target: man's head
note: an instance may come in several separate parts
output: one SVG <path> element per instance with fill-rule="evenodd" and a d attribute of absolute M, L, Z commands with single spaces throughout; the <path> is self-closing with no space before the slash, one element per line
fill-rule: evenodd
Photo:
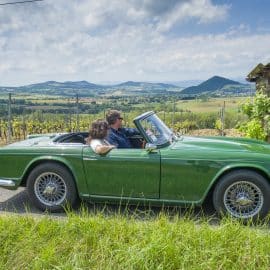
<path fill-rule="evenodd" d="M 115 110 L 111 110 L 109 111 L 108 111 L 106 115 L 106 119 L 108 123 L 112 128 L 117 129 L 121 128 L 122 127 L 122 123 L 123 117 L 122 119 L 120 111 Z"/>

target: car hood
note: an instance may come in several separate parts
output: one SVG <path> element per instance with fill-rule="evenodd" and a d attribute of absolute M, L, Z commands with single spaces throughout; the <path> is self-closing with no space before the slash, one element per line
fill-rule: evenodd
<path fill-rule="evenodd" d="M 270 154 L 270 144 L 260 141 L 252 139 L 244 138 L 240 138 L 218 137 L 194 137 L 182 136 L 172 145 L 171 149 L 179 149 L 183 147 L 183 146 L 190 147 L 202 148 L 206 148 L 210 150 L 223 151 L 243 151 L 260 152 L 266 154 Z"/>

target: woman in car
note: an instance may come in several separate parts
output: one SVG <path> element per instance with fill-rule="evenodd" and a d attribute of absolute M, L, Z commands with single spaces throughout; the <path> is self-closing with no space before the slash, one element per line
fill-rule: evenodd
<path fill-rule="evenodd" d="M 88 142 L 93 150 L 98 154 L 105 154 L 107 153 L 114 148 L 115 148 L 115 146 L 110 144 L 104 139 L 106 138 L 108 134 L 109 126 L 107 122 L 103 120 L 99 119 L 98 119 L 91 124 L 91 129 L 90 127 Z"/>

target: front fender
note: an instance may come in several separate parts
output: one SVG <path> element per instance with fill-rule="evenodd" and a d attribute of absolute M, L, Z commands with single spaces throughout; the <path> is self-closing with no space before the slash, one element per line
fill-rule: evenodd
<path fill-rule="evenodd" d="M 237 163 L 233 164 L 227 165 L 220 170 L 219 170 L 215 176 L 212 180 L 208 188 L 203 196 L 202 201 L 203 202 L 211 189 L 213 189 L 213 188 L 222 176 L 234 170 L 242 169 L 246 169 L 255 170 L 262 173 L 262 175 L 266 176 L 269 183 L 270 183 L 270 171 L 265 166 L 251 163 Z"/>

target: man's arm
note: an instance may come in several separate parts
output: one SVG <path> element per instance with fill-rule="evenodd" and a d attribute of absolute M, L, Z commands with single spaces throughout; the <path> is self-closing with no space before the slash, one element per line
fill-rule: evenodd
<path fill-rule="evenodd" d="M 107 137 L 106 139 L 110 144 L 116 146 L 114 147 L 118 147 L 119 144 L 118 141 L 117 137 L 111 132 L 110 132 Z"/>

